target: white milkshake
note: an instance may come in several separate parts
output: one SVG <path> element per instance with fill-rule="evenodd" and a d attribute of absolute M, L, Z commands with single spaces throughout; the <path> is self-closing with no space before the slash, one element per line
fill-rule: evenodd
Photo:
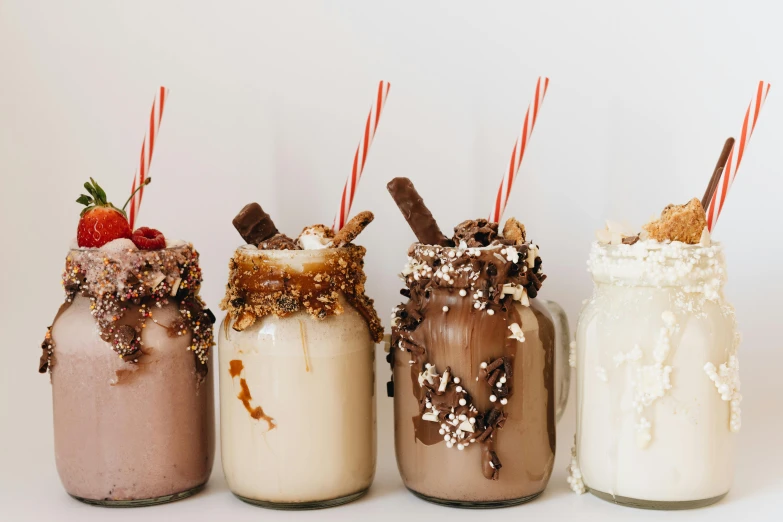
<path fill-rule="evenodd" d="M 696 507 L 717 501 L 731 488 L 734 465 L 734 432 L 740 428 L 740 402 L 737 354 L 738 342 L 733 309 L 724 299 L 725 263 L 721 247 L 705 234 L 699 245 L 638 239 L 632 244 L 593 244 L 588 266 L 595 283 L 595 292 L 582 311 L 577 329 L 576 350 L 578 410 L 576 457 L 572 467 L 571 487 L 578 491 L 582 485 L 594 494 L 607 500 L 636 506 L 669 509 Z"/>
<path fill-rule="evenodd" d="M 289 509 L 323 508 L 346 503 L 366 493 L 374 477 L 376 456 L 376 418 L 374 388 L 374 345 L 382 336 L 382 328 L 369 299 L 364 295 L 363 248 L 351 244 L 332 249 L 322 227 L 305 233 L 296 244 L 280 234 L 262 244 L 260 249 L 250 244 L 239 248 L 231 262 L 227 295 L 222 306 L 229 311 L 218 335 L 223 471 L 231 491 L 243 500 L 266 507 Z"/>

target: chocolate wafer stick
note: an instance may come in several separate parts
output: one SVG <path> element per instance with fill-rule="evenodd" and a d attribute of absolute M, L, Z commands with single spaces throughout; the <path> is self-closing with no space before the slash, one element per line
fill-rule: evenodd
<path fill-rule="evenodd" d="M 232 221 L 234 226 L 247 243 L 257 245 L 279 233 L 271 218 L 261 207 L 258 203 L 250 203 L 243 208 Z"/>
<path fill-rule="evenodd" d="M 387 189 L 404 216 L 420 243 L 427 245 L 451 246 L 451 242 L 441 231 L 432 215 L 409 179 L 404 177 L 398 177 L 387 183 Z"/>
<path fill-rule="evenodd" d="M 712 199 L 727 161 L 729 155 L 731 151 L 735 141 L 734 137 L 729 137 L 725 142 L 720 156 L 701 202 L 705 211 L 707 210 Z"/>

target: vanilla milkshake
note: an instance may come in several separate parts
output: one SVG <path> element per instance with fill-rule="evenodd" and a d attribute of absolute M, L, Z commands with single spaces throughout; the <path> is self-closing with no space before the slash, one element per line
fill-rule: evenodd
<path fill-rule="evenodd" d="M 696 199 L 687 206 L 667 208 L 661 221 L 648 226 L 640 238 L 611 223 L 592 248 L 588 265 L 595 284 L 594 294 L 581 312 L 576 339 L 577 391 L 578 398 L 576 451 L 570 482 L 577 492 L 586 489 L 607 500 L 639 507 L 673 509 L 697 507 L 715 502 L 727 494 L 733 479 L 735 434 L 740 428 L 740 388 L 737 353 L 739 342 L 733 309 L 722 294 L 727 272 L 721 245 L 712 242 L 706 230 L 701 206 Z"/>
<path fill-rule="evenodd" d="M 369 298 L 364 295 L 363 249 L 350 242 L 372 218 L 364 212 L 335 236 L 324 226 L 309 227 L 294 241 L 277 232 L 268 216 L 258 207 L 245 208 L 234 224 L 249 244 L 238 248 L 231 262 L 229 284 L 223 306 L 229 311 L 219 333 L 222 459 L 225 476 L 231 491 L 244 501 L 267 507 L 286 509 L 305 509 L 335 506 L 357 499 L 368 490 L 375 474 L 376 446 L 376 418 L 374 388 L 374 345 L 382 338 L 382 328 Z"/>
<path fill-rule="evenodd" d="M 432 502 L 461 507 L 501 507 L 525 502 L 538 496 L 547 485 L 554 461 L 556 417 L 564 404 L 556 399 L 556 364 L 566 365 L 568 331 L 558 331 L 544 302 L 535 299 L 545 277 L 537 247 L 526 240 L 524 227 L 512 217 L 499 234 L 498 224 L 480 220 L 465 221 L 455 228 L 454 238 L 445 238 L 408 179 L 398 177 L 387 186 L 421 243 L 412 245 L 401 277 L 406 285 L 401 292 L 408 300 L 394 309 L 389 359 L 394 373 L 389 388 L 393 394 L 395 407 L 395 444 L 398 466 L 406 487 L 418 496 Z M 566 324 L 562 310 L 552 305 L 558 325 Z M 562 353 L 556 358 L 557 339 Z"/>

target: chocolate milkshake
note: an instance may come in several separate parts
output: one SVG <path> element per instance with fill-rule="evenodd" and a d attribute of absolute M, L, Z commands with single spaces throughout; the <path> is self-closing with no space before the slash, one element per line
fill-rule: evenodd
<path fill-rule="evenodd" d="M 372 219 L 370 212 L 362 212 L 336 234 L 322 224 L 306 228 L 295 241 L 277 231 L 270 217 L 255 203 L 243 208 L 233 223 L 248 244 L 238 248 L 230 264 L 229 284 L 222 306 L 228 313 L 219 333 L 222 459 L 224 471 L 230 490 L 245 502 L 276 509 L 308 509 L 336 506 L 359 498 L 368 490 L 375 474 L 376 446 L 376 419 L 374 389 L 374 346 L 382 337 L 382 328 L 371 299 L 364 295 L 363 249 L 351 242 Z"/>
<path fill-rule="evenodd" d="M 410 248 L 408 262 L 401 275 L 406 286 L 401 292 L 409 300 L 393 310 L 390 358 L 394 378 L 388 389 L 395 399 L 395 436 L 398 465 L 406 486 L 417 495 L 433 502 L 464 507 L 496 507 L 521 503 L 536 497 L 545 489 L 554 463 L 556 410 L 555 354 L 556 334 L 561 336 L 561 347 L 567 343 L 567 334 L 557 333 L 549 310 L 535 299 L 544 279 L 537 247 L 526 240 L 525 227 L 512 218 L 507 221 L 501 235 L 497 224 L 481 219 L 461 222 L 452 238 L 445 237 L 408 179 L 396 178 L 388 188 L 420 242 Z"/>
<path fill-rule="evenodd" d="M 114 506 L 136 506 L 166 502 L 189 496 L 204 486 L 211 472 L 214 452 L 214 412 L 210 355 L 214 317 L 198 296 L 201 280 L 198 255 L 191 245 L 178 241 L 167 241 L 159 231 L 144 228 L 131 232 L 123 214 L 105 202 L 105 195 L 98 187 L 80 222 L 78 244 L 69 252 L 63 277 L 66 299 L 45 337 L 39 371 L 51 373 L 53 397 L 56 464 L 67 493 L 87 503 Z"/>

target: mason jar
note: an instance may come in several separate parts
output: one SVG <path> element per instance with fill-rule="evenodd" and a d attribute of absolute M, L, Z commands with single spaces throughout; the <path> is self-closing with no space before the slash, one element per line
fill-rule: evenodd
<path fill-rule="evenodd" d="M 43 344 L 42 371 L 50 370 L 53 400 L 55 455 L 58 473 L 68 494 L 86 503 L 110 506 L 142 506 L 183 499 L 202 489 L 211 474 L 214 452 L 214 398 L 210 356 L 213 317 L 206 311 L 197 295 L 200 282 L 198 255 L 189 245 L 158 252 L 132 250 L 109 252 L 96 249 L 73 250 L 69 253 L 64 280 L 68 296 Z"/>
<path fill-rule="evenodd" d="M 363 295 L 364 276 L 361 267 L 365 249 L 355 246 L 314 250 L 258 250 L 251 246 L 240 247 L 232 260 L 228 296 L 224 304 L 229 310 L 219 333 L 222 462 L 229 489 L 242 500 L 259 506 L 281 509 L 310 509 L 341 505 L 365 495 L 373 481 L 376 465 L 376 403 L 374 389 L 374 346 L 383 334 L 371 301 Z"/>
<path fill-rule="evenodd" d="M 398 467 L 405 486 L 418 497 L 435 503 L 458 507 L 485 508 L 509 506 L 534 499 L 545 489 L 553 469 L 556 442 L 555 425 L 563 411 L 568 394 L 568 325 L 565 313 L 556 303 L 534 298 L 543 277 L 536 251 L 520 245 L 519 258 L 504 246 L 463 249 L 414 244 L 403 276 L 408 287 L 402 291 L 411 300 L 395 309 L 389 358 L 394 376 L 389 388 L 394 397 L 395 445 Z M 524 272 L 538 274 L 527 283 L 519 279 Z M 518 275 L 505 280 L 501 276 L 510 270 Z M 503 293 L 502 297 L 491 299 L 493 292 Z M 495 278 L 483 285 L 488 273 Z"/>
<path fill-rule="evenodd" d="M 620 504 L 653 509 L 683 509 L 710 505 L 725 496 L 731 487 L 734 469 L 735 433 L 740 427 L 740 387 L 737 353 L 739 341 L 732 307 L 724 298 L 725 262 L 720 243 L 708 246 L 640 241 L 633 245 L 593 245 L 589 265 L 595 285 L 593 296 L 584 306 L 579 319 L 576 338 L 577 384 L 577 421 L 576 460 L 584 488 L 599 497 Z"/>

